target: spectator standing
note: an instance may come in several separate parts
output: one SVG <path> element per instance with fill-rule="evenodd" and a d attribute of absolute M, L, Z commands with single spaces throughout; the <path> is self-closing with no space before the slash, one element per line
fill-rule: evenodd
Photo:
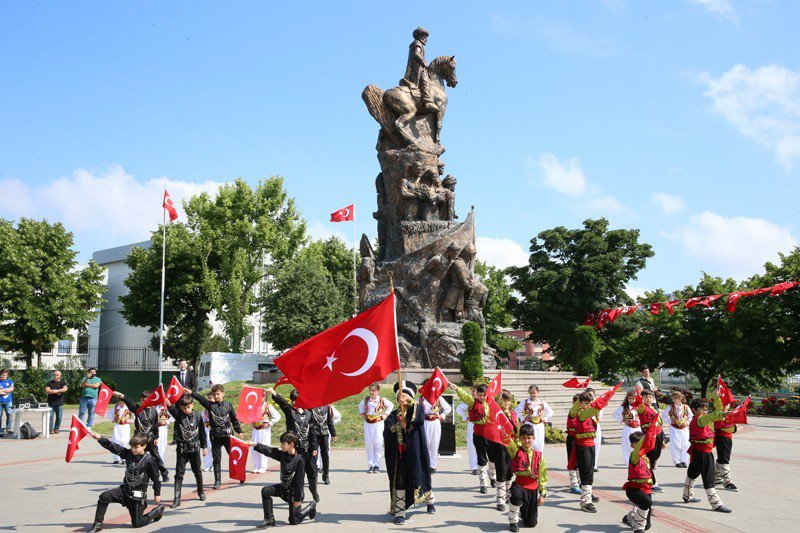
<path fill-rule="evenodd" d="M 10 430 L 11 424 L 12 393 L 14 389 L 14 385 L 13 381 L 9 379 L 9 370 L 3 368 L 0 372 L 0 428 L 2 428 L 2 421 L 3 413 L 5 413 L 6 419 L 6 430 Z"/>
<path fill-rule="evenodd" d="M 173 373 L 173 376 L 177 378 L 181 385 L 186 388 L 190 389 L 195 393 L 197 390 L 197 382 L 193 372 L 189 370 L 187 361 L 184 358 L 178 361 L 179 366 L 179 370 Z"/>
<path fill-rule="evenodd" d="M 64 395 L 68 389 L 66 382 L 62 378 L 62 373 L 58 370 L 54 370 L 53 379 L 46 384 L 45 391 L 47 394 L 47 400 L 48 404 L 51 409 L 50 418 L 50 432 L 58 435 L 62 419 L 64 400 Z"/>
<path fill-rule="evenodd" d="M 78 419 L 83 420 L 84 414 L 87 413 L 86 425 L 90 430 L 93 424 L 94 412 L 96 406 L 99 389 L 102 383 L 101 379 L 96 376 L 96 368 L 92 367 L 88 369 L 85 379 L 81 383 L 82 388 L 79 406 L 79 412 Z"/>
<path fill-rule="evenodd" d="M 640 367 L 641 376 L 637 382 L 637 386 L 638 384 L 642 390 L 649 390 L 653 391 L 654 405 L 657 410 L 659 407 L 657 396 L 655 393 L 658 392 L 658 388 L 655 383 L 651 376 L 650 368 L 646 365 L 642 365 L 644 366 Z"/>

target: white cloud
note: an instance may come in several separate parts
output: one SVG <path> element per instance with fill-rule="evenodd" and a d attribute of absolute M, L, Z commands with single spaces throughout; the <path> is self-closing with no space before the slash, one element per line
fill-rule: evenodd
<path fill-rule="evenodd" d="M 702 5 L 706 10 L 715 15 L 730 19 L 735 19 L 736 13 L 730 0 L 691 0 L 691 2 Z"/>
<path fill-rule="evenodd" d="M 652 193 L 651 201 L 659 205 L 664 213 L 664 214 L 669 215 L 675 214 L 681 212 L 687 207 L 687 203 L 685 199 L 678 195 L 672 195 L 662 192 Z"/>
<path fill-rule="evenodd" d="M 128 173 L 119 165 L 112 165 L 108 170 L 100 172 L 83 169 L 76 170 L 70 177 L 62 177 L 41 185 L 29 185 L 14 179 L 0 180 L 1 201 L 0 212 L 15 218 L 19 216 L 42 218 L 63 223 L 68 230 L 78 233 L 101 233 L 122 242 L 144 241 L 162 220 L 162 200 L 164 179 L 139 180 Z M 210 181 L 199 183 L 166 179 L 166 186 L 179 213 L 179 220 L 187 220 L 180 202 L 202 192 L 214 194 L 222 183 Z"/>
<path fill-rule="evenodd" d="M 561 193 L 573 196 L 578 196 L 586 192 L 587 182 L 582 166 L 577 158 L 571 158 L 561 162 L 553 153 L 543 153 L 533 163 L 541 174 L 543 184 Z"/>
<path fill-rule="evenodd" d="M 718 78 L 713 78 L 708 74 L 703 74 L 699 79 L 708 89 L 702 94 L 711 99 L 714 111 L 721 115 L 744 136 L 773 151 L 777 160 L 788 170 L 800 156 L 800 72 L 776 65 L 772 65 L 751 69 L 740 64 L 735 66 Z"/>
<path fill-rule="evenodd" d="M 503 269 L 512 266 L 523 266 L 528 264 L 529 253 L 520 244 L 508 238 L 476 237 L 476 245 L 479 259 L 492 266 Z"/>
<path fill-rule="evenodd" d="M 628 285 L 624 289 L 627 295 L 635 301 L 640 297 L 642 297 L 651 289 L 642 288 L 644 287 L 632 286 Z"/>
<path fill-rule="evenodd" d="M 742 279 L 762 271 L 763 264 L 769 261 L 775 262 L 779 260 L 778 252 L 790 252 L 798 243 L 788 229 L 759 218 L 739 217 L 726 217 L 706 211 L 690 217 L 688 224 L 668 235 L 681 243 L 688 255 L 703 261 L 702 269 L 711 274 Z"/>

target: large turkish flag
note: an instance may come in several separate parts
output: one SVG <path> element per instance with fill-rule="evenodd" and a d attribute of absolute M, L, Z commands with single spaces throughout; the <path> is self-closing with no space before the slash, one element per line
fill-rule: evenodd
<path fill-rule="evenodd" d="M 71 427 L 68 440 L 68 444 L 65 459 L 68 464 L 74 456 L 75 451 L 79 449 L 78 442 L 90 433 L 89 429 L 85 426 L 83 422 L 74 415 L 72 417 Z"/>
<path fill-rule="evenodd" d="M 329 404 L 360 392 L 371 383 L 382 380 L 388 375 L 399 368 L 399 355 L 397 343 L 394 293 L 392 292 L 384 301 L 347 321 L 307 339 L 276 359 L 275 364 L 298 391 L 299 395 L 296 406 L 308 409 Z"/>
<path fill-rule="evenodd" d="M 255 387 L 243 386 L 240 397 L 236 415 L 240 423 L 253 423 L 262 420 L 262 405 L 264 398 L 264 389 Z"/>
<path fill-rule="evenodd" d="M 246 467 L 249 451 L 249 447 L 247 443 L 232 436 L 229 439 L 230 448 L 229 459 L 229 477 L 243 482 L 246 480 Z"/>

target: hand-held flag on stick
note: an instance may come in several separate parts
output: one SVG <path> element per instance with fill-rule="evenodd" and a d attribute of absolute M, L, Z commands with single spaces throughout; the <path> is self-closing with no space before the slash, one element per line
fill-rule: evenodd
<path fill-rule="evenodd" d="M 495 400 L 494 396 L 490 396 L 487 390 L 487 420 L 484 429 L 484 437 L 489 440 L 505 445 L 507 444 L 514 434 L 514 427 L 512 423 L 499 406 Z"/>
<path fill-rule="evenodd" d="M 243 386 L 240 397 L 236 415 L 241 423 L 253 423 L 262 420 L 262 406 L 264 399 L 264 389 L 255 387 Z"/>
<path fill-rule="evenodd" d="M 732 393 L 720 376 L 718 376 L 718 380 L 717 389 L 718 395 L 723 405 L 724 406 L 732 403 L 735 399 Z"/>
<path fill-rule="evenodd" d="M 435 405 L 442 393 L 450 386 L 449 382 L 438 366 L 423 386 L 419 388 L 420 395 L 426 399 L 430 404 Z"/>
<path fill-rule="evenodd" d="M 167 190 L 164 188 L 164 195 L 163 200 L 162 207 L 167 210 L 169 216 L 170 222 L 174 221 L 178 218 L 178 214 L 174 204 Z"/>
<path fill-rule="evenodd" d="M 172 405 L 176 404 L 182 398 L 185 393 L 183 387 L 180 383 L 176 376 L 173 376 L 169 387 L 166 393 L 166 398 Z"/>
<path fill-rule="evenodd" d="M 562 383 L 562 387 L 571 388 L 584 388 L 588 387 L 589 383 L 590 383 L 591 377 L 587 378 L 583 381 L 578 380 L 578 378 L 574 377 Z"/>
<path fill-rule="evenodd" d="M 349 320 L 320 333 L 299 344 L 275 360 L 276 365 L 297 390 L 300 396 L 296 405 L 308 409 L 332 403 L 360 392 L 371 383 L 381 380 L 400 367 L 396 329 L 394 292 L 390 292 L 389 296 L 380 303 Z"/>
<path fill-rule="evenodd" d="M 744 424 L 748 424 L 747 417 L 747 409 L 750 403 L 751 399 L 749 396 L 743 401 L 743 403 L 729 412 L 725 416 L 725 420 L 730 423 Z"/>
<path fill-rule="evenodd" d="M 343 208 L 331 213 L 330 222 L 339 222 L 350 221 L 354 220 L 354 204 Z"/>
<path fill-rule="evenodd" d="M 616 392 L 617 392 L 624 382 L 621 381 L 611 389 L 595 399 L 595 400 L 590 403 L 591 407 L 598 409 L 602 409 L 607 406 L 607 405 Z"/>
<path fill-rule="evenodd" d="M 73 415 L 69 435 L 65 459 L 68 464 L 71 461 L 75 453 L 79 448 L 78 444 L 83 438 L 91 433 L 89 429 L 84 424 L 80 419 Z"/>
<path fill-rule="evenodd" d="M 102 417 L 106 415 L 107 409 L 110 399 L 113 395 L 114 391 L 108 387 L 105 383 L 101 383 L 101 386 L 98 393 L 97 402 L 95 408 L 95 414 Z"/>
<path fill-rule="evenodd" d="M 166 401 L 164 389 L 162 384 L 159 384 L 158 388 L 153 391 L 147 397 L 141 404 L 138 410 L 137 409 L 137 414 L 140 414 L 145 408 L 155 406 L 166 406 Z"/>
<path fill-rule="evenodd" d="M 229 478 L 244 482 L 246 480 L 246 470 L 247 460 L 249 453 L 249 447 L 247 443 L 235 437 L 231 436 L 229 440 L 230 451 L 229 456 Z"/>
<path fill-rule="evenodd" d="M 491 380 L 487 387 L 486 394 L 487 398 L 493 398 L 502 392 L 502 371 L 499 371 L 497 375 Z"/>

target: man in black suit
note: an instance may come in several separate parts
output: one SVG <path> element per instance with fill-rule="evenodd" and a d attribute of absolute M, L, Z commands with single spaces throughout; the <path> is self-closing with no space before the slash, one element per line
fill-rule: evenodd
<path fill-rule="evenodd" d="M 173 374 L 178 380 L 182 386 L 196 392 L 197 390 L 197 382 L 194 373 L 188 369 L 188 363 L 184 358 L 179 361 L 179 370 L 173 373 Z"/>

